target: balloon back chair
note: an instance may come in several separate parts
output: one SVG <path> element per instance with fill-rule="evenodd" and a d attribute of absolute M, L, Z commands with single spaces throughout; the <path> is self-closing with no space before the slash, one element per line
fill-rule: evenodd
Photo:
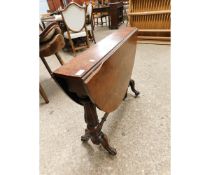
<path fill-rule="evenodd" d="M 51 55 L 55 54 L 55 55 L 62 66 L 64 63 L 64 62 L 58 53 L 65 45 L 64 39 L 61 33 L 61 30 L 57 23 L 52 23 L 44 29 L 39 36 L 40 44 L 40 51 L 39 53 L 40 57 L 44 64 L 51 76 L 52 76 L 52 71 L 45 58 Z"/>
<path fill-rule="evenodd" d="M 53 54 L 55 54 L 55 55 L 62 66 L 64 63 L 64 61 L 63 61 L 58 53 L 65 45 L 65 42 L 60 30 L 59 26 L 55 23 L 52 23 L 43 30 L 42 29 L 40 25 L 40 31 L 39 40 L 40 44 L 39 55 L 46 68 L 51 76 L 53 76 L 53 73 L 45 58 Z M 47 104 L 49 101 L 45 92 L 40 83 L 40 93 L 41 95 L 44 99 Z"/>
<path fill-rule="evenodd" d="M 87 11 L 88 19 L 87 24 L 88 22 L 87 29 L 90 34 L 90 39 L 96 43 L 94 33 L 94 27 L 93 12 L 93 7 L 91 3 L 90 2 L 87 6 Z"/>
<path fill-rule="evenodd" d="M 73 2 L 71 3 L 69 3 L 61 13 L 63 20 L 66 26 L 67 30 L 68 31 L 64 32 L 64 37 L 69 40 L 70 44 L 70 45 L 72 48 L 73 54 L 76 55 L 76 51 L 80 49 L 88 48 L 89 47 L 89 43 L 88 38 L 86 24 L 86 7 L 83 7 Z M 73 39 L 80 38 L 82 37 L 86 39 L 85 40 L 84 45 L 76 47 L 74 44 Z"/>

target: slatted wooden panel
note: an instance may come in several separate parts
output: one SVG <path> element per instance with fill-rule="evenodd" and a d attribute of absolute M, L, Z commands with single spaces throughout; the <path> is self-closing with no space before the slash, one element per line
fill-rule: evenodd
<path fill-rule="evenodd" d="M 151 11 L 168 10 L 170 9 L 170 0 L 130 0 L 130 12 L 140 12 Z"/>
<path fill-rule="evenodd" d="M 168 13 L 164 14 L 159 14 L 143 15 L 134 15 L 130 17 L 130 22 L 131 26 L 134 26 L 140 29 L 170 29 L 170 14 Z"/>
<path fill-rule="evenodd" d="M 170 4 L 170 0 L 129 0 L 129 20 L 130 26 L 131 26 L 139 28 L 139 39 L 146 40 L 146 39 L 153 40 L 170 40 L 170 32 L 171 22 L 170 18 L 171 18 Z"/>

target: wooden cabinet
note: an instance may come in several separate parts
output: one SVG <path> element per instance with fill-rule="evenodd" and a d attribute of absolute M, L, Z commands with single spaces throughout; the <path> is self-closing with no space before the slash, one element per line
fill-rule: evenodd
<path fill-rule="evenodd" d="M 114 3 L 109 3 L 110 9 L 110 21 L 111 23 L 110 28 L 113 29 L 118 29 L 119 25 L 123 22 L 123 2 L 116 2 Z"/>
<path fill-rule="evenodd" d="M 149 40 L 152 41 L 156 40 L 159 41 L 170 41 L 170 19 L 171 15 L 170 4 L 170 0 L 129 0 L 129 18 L 130 26 L 137 27 L 139 30 L 139 34 L 138 39 L 141 41 Z"/>

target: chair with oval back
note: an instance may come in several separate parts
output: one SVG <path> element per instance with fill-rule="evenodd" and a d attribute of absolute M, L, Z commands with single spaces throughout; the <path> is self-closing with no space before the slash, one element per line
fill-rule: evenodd
<path fill-rule="evenodd" d="M 56 57 L 62 66 L 64 63 L 64 62 L 60 56 L 58 52 L 65 46 L 65 44 L 63 36 L 62 36 L 60 27 L 56 23 L 52 23 L 48 26 L 42 31 L 41 32 L 39 36 L 40 47 L 39 52 L 40 57 L 48 71 L 51 76 L 52 76 L 52 71 L 47 62 L 45 58 L 51 55 L 55 54 Z"/>
<path fill-rule="evenodd" d="M 68 4 L 62 12 L 61 12 L 63 20 L 66 26 L 67 30 L 64 34 L 64 37 L 69 40 L 70 44 L 71 48 L 72 46 L 73 54 L 75 55 L 77 50 L 87 48 L 89 47 L 89 45 L 87 31 L 85 23 L 86 21 L 86 7 L 83 7 L 73 2 L 69 4 Z M 76 47 L 74 44 L 72 39 L 81 38 L 81 37 L 85 37 L 85 45 L 80 46 Z"/>
<path fill-rule="evenodd" d="M 61 29 L 59 27 L 57 23 L 52 23 L 43 30 L 43 29 L 41 25 L 39 25 L 40 32 L 39 39 L 40 44 L 39 55 L 46 68 L 52 77 L 52 71 L 45 58 L 53 54 L 55 54 L 55 55 L 62 66 L 64 63 L 64 62 L 58 53 L 65 45 L 65 42 L 63 37 L 61 33 Z M 46 103 L 49 103 L 49 101 L 45 92 L 40 82 L 40 86 L 39 87 L 41 96 L 43 97 Z"/>
<path fill-rule="evenodd" d="M 91 38 L 92 42 L 93 40 L 95 44 L 96 43 L 94 33 L 94 26 L 93 21 L 94 23 L 93 18 L 93 6 L 90 2 L 87 6 L 87 10 L 88 20 L 87 30 L 90 31 Z"/>

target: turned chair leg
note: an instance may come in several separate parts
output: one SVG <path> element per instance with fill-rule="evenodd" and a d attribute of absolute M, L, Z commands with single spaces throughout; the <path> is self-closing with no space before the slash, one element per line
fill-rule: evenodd
<path fill-rule="evenodd" d="M 73 56 L 76 56 L 76 52 L 73 41 L 70 39 L 69 38 L 69 42 L 73 52 Z"/>
<path fill-rule="evenodd" d="M 100 20 L 101 18 L 101 24 L 103 27 L 103 20 L 101 16 Z"/>
<path fill-rule="evenodd" d="M 52 75 L 52 73 L 53 73 L 48 64 L 44 57 L 40 57 L 42 61 L 50 75 Z"/>
<path fill-rule="evenodd" d="M 96 18 L 96 23 L 98 26 L 98 18 Z"/>
<path fill-rule="evenodd" d="M 92 32 L 92 37 L 95 44 L 96 44 L 95 36 L 93 30 L 92 30 L 91 34 Z"/>
<path fill-rule="evenodd" d="M 90 47 L 88 35 L 86 35 L 86 43 L 88 49 Z"/>
<path fill-rule="evenodd" d="M 61 65 L 64 65 L 64 62 L 58 53 L 55 53 L 55 54 Z"/>
<path fill-rule="evenodd" d="M 39 90 L 41 95 L 47 104 L 48 102 L 49 104 L 49 101 L 45 92 L 40 83 L 39 88 Z"/>

